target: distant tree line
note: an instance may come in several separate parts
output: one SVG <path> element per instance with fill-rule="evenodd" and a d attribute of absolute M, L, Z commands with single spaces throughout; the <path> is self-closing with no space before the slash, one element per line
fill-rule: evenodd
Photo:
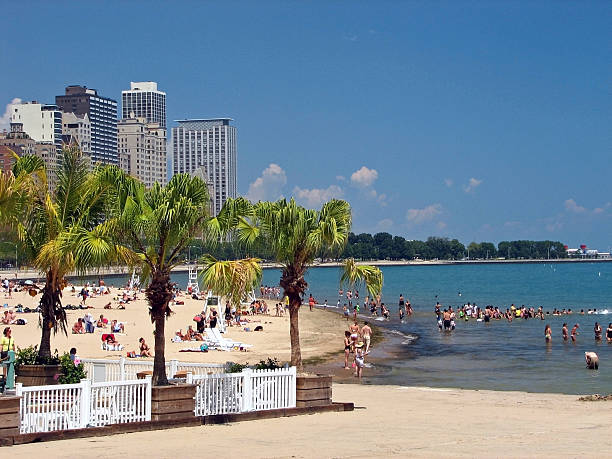
<path fill-rule="evenodd" d="M 431 260 L 493 259 L 497 258 L 512 259 L 531 259 L 568 258 L 563 244 L 558 241 L 531 241 L 527 240 L 503 241 L 496 246 L 490 242 L 472 242 L 466 246 L 458 240 L 441 237 L 429 237 L 426 241 L 408 240 L 403 237 L 381 232 L 373 235 L 366 233 L 356 234 L 350 233 L 347 245 L 341 254 L 320 253 L 318 257 L 328 260 L 352 258 L 359 260 L 412 260 L 416 259 Z M 272 259 L 272 255 L 264 244 L 259 244 L 247 250 L 236 242 L 225 242 L 211 246 L 196 239 L 183 253 L 185 259 L 195 260 L 204 253 L 210 253 L 218 259 L 233 259 L 248 256 L 254 256 L 266 260 Z"/>

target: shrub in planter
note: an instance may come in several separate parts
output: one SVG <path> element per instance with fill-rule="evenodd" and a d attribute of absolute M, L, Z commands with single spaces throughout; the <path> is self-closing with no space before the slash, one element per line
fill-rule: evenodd
<path fill-rule="evenodd" d="M 30 346 L 23 349 L 18 347 L 16 355 L 15 364 L 17 371 L 21 365 L 58 365 L 60 362 L 60 360 L 56 349 L 55 354 L 50 357 L 41 357 L 38 353 L 38 346 Z"/>
<path fill-rule="evenodd" d="M 76 363 L 71 360 L 69 354 L 65 353 L 59 358 L 62 369 L 62 373 L 59 379 L 59 384 L 73 384 L 78 383 L 87 376 L 83 363 Z"/>

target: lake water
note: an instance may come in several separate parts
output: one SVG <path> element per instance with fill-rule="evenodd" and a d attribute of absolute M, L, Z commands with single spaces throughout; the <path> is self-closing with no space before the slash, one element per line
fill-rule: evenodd
<path fill-rule="evenodd" d="M 393 314 L 389 322 L 373 322 L 413 339 L 405 339 L 397 360 L 385 364 L 384 371 L 376 376 L 366 377 L 366 382 L 391 384 L 539 392 L 577 393 L 608 393 L 612 391 L 612 345 L 605 342 L 605 330 L 612 319 L 612 314 L 604 313 L 612 310 L 612 263 L 585 263 L 498 264 L 413 266 L 383 266 L 384 279 L 383 300 Z M 487 324 L 473 320 L 468 322 L 458 321 L 454 333 L 439 333 L 433 309 L 437 300 L 444 306 L 459 306 L 469 301 L 480 306 L 491 304 L 505 309 L 511 305 L 543 306 L 545 310 L 571 308 L 575 314 L 536 320 L 493 321 Z M 307 275 L 310 291 L 320 304 L 327 298 L 329 305 L 335 305 L 338 297 L 339 268 L 312 268 Z M 415 314 L 402 325 L 397 315 L 398 298 L 400 293 L 411 300 Z M 581 325 L 577 343 L 563 342 L 561 335 L 562 322 L 567 322 L 570 330 L 574 323 Z M 599 371 L 586 370 L 584 362 L 584 351 L 596 351 L 600 359 Z M 264 272 L 264 284 L 277 285 L 281 271 L 267 268 Z M 595 342 L 593 328 L 597 320 L 604 330 L 604 341 Z M 546 344 L 544 338 L 544 326 L 550 324 L 553 331 L 552 343 Z M 183 287 L 187 284 L 187 273 L 178 273 L 172 277 Z M 603 313 L 592 315 L 578 315 L 579 311 L 594 308 Z M 361 289 L 361 299 L 366 293 Z"/>

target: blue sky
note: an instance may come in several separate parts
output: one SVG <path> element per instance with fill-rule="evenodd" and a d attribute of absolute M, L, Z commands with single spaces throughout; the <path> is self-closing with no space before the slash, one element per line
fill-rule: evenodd
<path fill-rule="evenodd" d="M 353 206 L 355 232 L 385 231 L 416 240 L 432 235 L 456 237 L 463 242 L 514 239 L 555 239 L 576 247 L 580 243 L 607 250 L 612 244 L 612 2 L 485 1 L 419 2 L 379 1 L 373 2 L 27 2 L 3 3 L 3 33 L 0 39 L 4 68 L 0 75 L 0 108 L 16 98 L 52 103 L 68 84 L 84 84 L 118 100 L 131 81 L 154 80 L 167 93 L 168 119 L 232 116 L 238 129 L 239 192 L 254 198 L 269 199 L 294 195 L 303 205 L 316 206 L 329 197 L 345 197 Z"/>

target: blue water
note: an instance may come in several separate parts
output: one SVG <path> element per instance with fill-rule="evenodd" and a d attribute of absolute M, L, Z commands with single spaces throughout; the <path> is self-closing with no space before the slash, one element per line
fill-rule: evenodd
<path fill-rule="evenodd" d="M 384 279 L 383 300 L 393 314 L 389 323 L 375 322 L 407 336 L 418 336 L 415 340 L 405 339 L 397 360 L 383 364 L 384 370 L 366 378 L 366 382 L 390 384 L 540 392 L 574 393 L 612 393 L 612 345 L 605 342 L 605 330 L 612 319 L 612 314 L 578 315 L 580 309 L 612 310 L 612 263 L 502 264 L 415 266 L 383 266 Z M 571 308 L 575 314 L 538 320 L 493 321 L 487 324 L 473 320 L 467 322 L 457 321 L 457 328 L 452 334 L 439 332 L 433 311 L 436 300 L 444 306 L 459 306 L 469 301 L 480 306 L 491 304 L 505 309 L 511 305 L 541 306 L 546 310 Z M 327 298 L 329 305 L 335 305 L 338 297 L 339 268 L 313 268 L 308 273 L 309 290 L 320 304 Z M 415 314 L 402 325 L 397 315 L 398 299 L 400 292 L 411 301 Z M 562 322 L 567 322 L 570 329 L 577 322 L 580 326 L 577 343 L 564 342 L 561 337 Z M 586 370 L 584 362 L 584 351 L 596 351 L 600 358 L 599 371 Z M 280 270 L 264 270 L 264 284 L 276 285 L 280 276 Z M 604 330 L 604 339 L 601 343 L 594 340 L 593 326 L 597 320 Z M 547 346 L 544 339 L 544 326 L 550 324 L 553 331 L 553 342 Z M 187 281 L 187 273 L 178 273 L 172 277 L 183 287 Z M 366 291 L 362 288 L 360 293 L 362 301 Z"/>

